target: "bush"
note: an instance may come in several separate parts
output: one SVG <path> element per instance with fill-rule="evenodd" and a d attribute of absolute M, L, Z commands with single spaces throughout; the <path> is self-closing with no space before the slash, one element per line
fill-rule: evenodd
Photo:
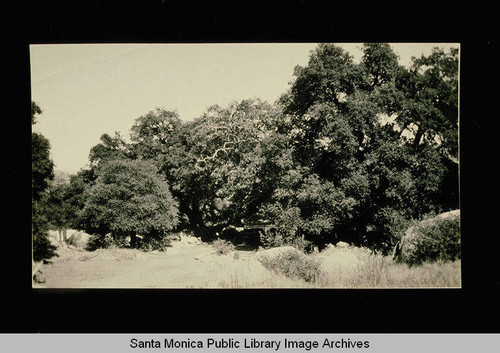
<path fill-rule="evenodd" d="M 431 262 L 442 261 L 444 262 L 457 260 L 461 258 L 460 225 L 460 217 L 448 218 L 437 218 L 430 220 L 421 222 L 420 224 L 409 229 L 407 233 L 403 238 L 401 242 L 401 252 L 400 261 L 404 262 L 411 266 L 415 265 L 419 265 L 425 262 Z"/>
<path fill-rule="evenodd" d="M 297 278 L 305 280 L 307 282 L 316 282 L 317 277 L 320 273 L 320 265 L 318 261 L 297 250 L 286 250 L 272 257 L 266 256 L 262 256 L 259 260 L 266 268 L 291 278 Z"/>
<path fill-rule="evenodd" d="M 391 253 L 396 243 L 403 237 L 405 232 L 412 224 L 412 220 L 408 220 L 401 211 L 395 210 L 388 207 L 379 209 L 374 218 L 374 224 L 371 228 L 373 229 L 366 233 L 359 245 L 367 247 L 384 255 L 387 255 Z"/>
<path fill-rule="evenodd" d="M 114 244 L 116 243 L 110 233 L 109 233 L 104 235 L 98 234 L 92 234 L 87 244 L 86 249 L 88 251 L 95 251 L 95 250 L 103 248 L 104 249 L 108 248 Z"/>
<path fill-rule="evenodd" d="M 114 236 L 110 233 L 105 235 L 95 234 L 91 236 L 87 244 L 86 250 L 93 251 L 101 248 L 105 249 L 110 247 L 123 248 L 130 247 L 130 241 L 126 237 L 120 236 Z M 151 251 L 156 250 L 161 251 L 165 251 L 167 247 L 170 247 L 173 236 L 171 235 L 161 237 L 159 236 L 147 236 L 141 239 L 137 239 L 136 247 L 143 251 Z"/>
<path fill-rule="evenodd" d="M 266 249 L 275 247 L 279 247 L 287 245 L 287 236 L 286 232 L 278 229 L 273 229 L 266 232 L 259 232 L 260 238 L 260 245 Z"/>
<path fill-rule="evenodd" d="M 260 244 L 263 248 L 268 249 L 276 247 L 288 246 L 292 246 L 302 251 L 305 251 L 311 247 L 312 243 L 311 241 L 306 240 L 299 236 L 295 236 L 295 233 L 290 232 L 283 229 L 273 229 L 266 232 L 260 232 Z"/>
<path fill-rule="evenodd" d="M 51 262 L 49 259 L 55 256 L 57 257 L 59 255 L 55 252 L 57 248 L 53 245 L 51 243 L 46 232 L 33 232 L 33 259 L 36 263 L 43 260 L 46 264 Z"/>
<path fill-rule="evenodd" d="M 40 202 L 33 202 L 32 215 L 32 255 L 35 262 L 43 261 L 49 263 L 50 263 L 49 259 L 55 256 L 58 256 L 56 252 L 57 248 L 50 242 L 48 234 L 48 223 L 46 215 L 46 207 Z"/>
<path fill-rule="evenodd" d="M 216 239 L 212 244 L 216 250 L 216 254 L 219 255 L 225 255 L 235 250 L 235 248 L 233 244 L 225 240 L 221 239 Z"/>
<path fill-rule="evenodd" d="M 166 251 L 167 248 L 171 246 L 171 242 L 172 238 L 171 236 L 166 236 L 164 237 L 145 237 L 139 242 L 138 247 L 140 250 L 145 251 L 152 251 L 156 250 L 161 251 Z"/>

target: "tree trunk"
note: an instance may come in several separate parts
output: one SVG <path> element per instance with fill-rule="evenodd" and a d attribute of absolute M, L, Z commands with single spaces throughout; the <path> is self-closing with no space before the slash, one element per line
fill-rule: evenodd
<path fill-rule="evenodd" d="M 190 213 L 188 217 L 192 226 L 197 228 L 201 228 L 203 225 L 203 220 L 202 213 L 200 210 L 199 200 L 192 200 Z"/>
<path fill-rule="evenodd" d="M 136 234 L 130 234 L 130 247 L 132 248 L 136 248 L 137 244 L 137 239 Z"/>
<path fill-rule="evenodd" d="M 424 133 L 420 127 L 417 131 L 416 135 L 415 133 L 415 138 L 413 143 L 413 147 L 416 148 L 420 145 L 420 142 L 422 137 Z"/>

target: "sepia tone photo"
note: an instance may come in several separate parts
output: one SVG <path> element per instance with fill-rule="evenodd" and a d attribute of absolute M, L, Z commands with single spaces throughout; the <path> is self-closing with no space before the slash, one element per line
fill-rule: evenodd
<path fill-rule="evenodd" d="M 133 44 L 30 44 L 32 151 L 32 288 L 195 288 L 218 289 L 247 288 L 353 289 L 408 288 L 461 288 L 461 249 L 459 195 L 459 43 L 333 43 Z"/>

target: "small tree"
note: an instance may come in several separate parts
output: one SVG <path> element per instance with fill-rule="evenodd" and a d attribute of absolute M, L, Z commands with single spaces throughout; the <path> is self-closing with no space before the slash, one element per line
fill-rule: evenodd
<path fill-rule="evenodd" d="M 149 239 L 163 239 L 178 223 L 178 202 L 172 198 L 168 185 L 159 174 L 153 162 L 146 160 L 133 160 L 119 159 L 103 161 L 97 170 L 97 178 L 94 185 L 85 192 L 86 203 L 83 212 L 86 232 L 103 236 L 110 233 L 116 238 L 124 238 L 130 235 L 132 248 L 137 246 L 136 235 L 141 235 Z"/>

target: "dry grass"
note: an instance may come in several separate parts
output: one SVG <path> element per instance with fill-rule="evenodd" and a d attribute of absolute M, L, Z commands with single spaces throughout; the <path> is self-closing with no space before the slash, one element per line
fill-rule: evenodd
<path fill-rule="evenodd" d="M 308 286 L 305 282 L 294 280 L 278 274 L 265 268 L 257 259 L 254 252 L 236 252 L 220 256 L 209 271 L 205 282 L 200 284 L 202 288 L 303 288 Z M 234 258 L 234 253 L 239 253 L 239 259 Z"/>
<path fill-rule="evenodd" d="M 391 258 L 378 255 L 369 255 L 351 271 L 334 271 L 324 272 L 320 278 L 318 285 L 324 288 L 461 288 L 461 264 L 460 260 L 453 262 L 444 263 L 440 262 L 432 263 L 426 263 L 418 267 L 409 267 L 405 264 L 394 263 Z"/>
<path fill-rule="evenodd" d="M 179 241 L 165 252 L 144 252 L 133 249 L 102 249 L 90 252 L 73 249 L 58 249 L 59 257 L 54 258 L 52 265 L 43 265 L 42 272 L 46 282 L 41 286 L 51 288 L 239 288 L 410 288 L 461 287 L 461 266 L 460 261 L 449 263 L 427 263 L 417 267 L 410 267 L 396 263 L 389 257 L 373 254 L 365 249 L 349 247 L 345 248 L 330 247 L 322 252 L 308 255 L 321 264 L 315 282 L 309 282 L 296 278 L 289 278 L 282 274 L 265 268 L 259 260 L 255 251 L 234 250 L 224 255 L 217 255 L 217 249 L 212 245 L 197 242 Z"/>

